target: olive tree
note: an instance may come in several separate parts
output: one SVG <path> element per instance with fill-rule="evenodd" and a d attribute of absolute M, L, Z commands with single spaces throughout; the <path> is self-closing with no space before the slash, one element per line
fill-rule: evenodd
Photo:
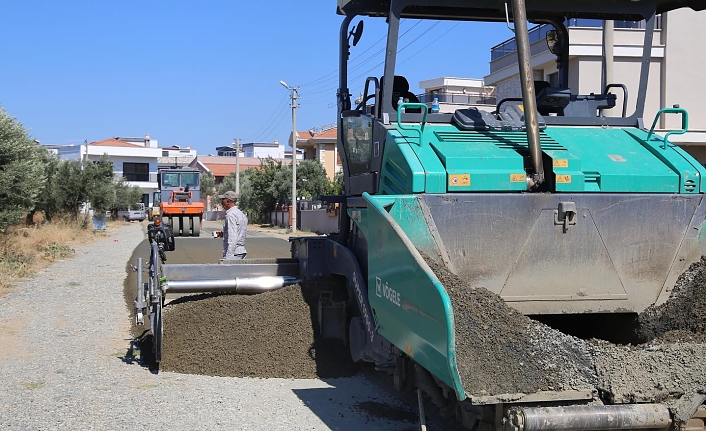
<path fill-rule="evenodd" d="M 25 215 L 35 209 L 38 197 L 42 191 L 46 180 L 45 165 L 43 157 L 44 149 L 38 146 L 34 139 L 30 137 L 26 129 L 3 109 L 0 106 L 0 231 L 4 231 L 8 226 L 19 223 Z"/>
<path fill-rule="evenodd" d="M 103 156 L 98 162 L 84 162 L 77 160 L 67 160 L 60 162 L 54 178 L 54 189 L 59 209 L 70 214 L 77 220 L 81 207 L 86 203 L 90 203 L 95 211 L 105 211 L 113 208 L 115 204 L 116 192 L 113 176 L 112 163 L 108 160 L 107 156 Z M 133 203 L 139 201 L 141 194 Z"/>

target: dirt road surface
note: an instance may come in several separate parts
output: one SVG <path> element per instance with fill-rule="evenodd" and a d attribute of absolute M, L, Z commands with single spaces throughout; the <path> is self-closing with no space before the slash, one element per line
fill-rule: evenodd
<path fill-rule="evenodd" d="M 360 376 L 335 379 L 270 379 L 215 377 L 164 372 L 154 373 L 139 363 L 131 344 L 129 311 L 126 307 L 123 289 L 126 265 L 132 253 L 144 238 L 143 225 L 133 223 L 107 232 L 106 237 L 89 246 L 77 248 L 75 256 L 47 268 L 32 278 L 17 284 L 0 301 L 0 427 L 4 430 L 110 430 L 139 428 L 183 431 L 206 430 L 409 430 L 415 428 L 409 417 L 376 415 L 383 407 L 393 411 L 406 411 L 398 401 L 378 391 Z M 199 254 L 210 253 L 205 247 Z M 219 248 L 216 239 L 212 247 Z"/>

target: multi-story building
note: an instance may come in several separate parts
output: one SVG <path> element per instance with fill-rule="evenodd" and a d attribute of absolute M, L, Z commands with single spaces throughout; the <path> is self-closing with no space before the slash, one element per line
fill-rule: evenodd
<path fill-rule="evenodd" d="M 161 152 L 156 140 L 150 140 L 149 136 L 128 142 L 122 138 L 112 138 L 80 145 L 49 146 L 61 159 L 70 159 L 86 161 L 99 161 L 105 154 L 113 166 L 115 180 L 124 179 L 129 185 L 141 187 L 143 194 L 142 202 L 146 205 L 151 205 L 154 192 L 158 190 L 157 174 L 158 170 L 158 162 Z"/>
<path fill-rule="evenodd" d="M 179 168 L 189 166 L 192 161 L 196 158 L 198 152 L 194 149 L 191 149 L 189 145 L 182 148 L 178 145 L 174 145 L 169 147 L 160 147 L 161 155 L 158 161 L 159 168 Z"/>
<path fill-rule="evenodd" d="M 706 11 L 697 12 L 685 8 L 672 11 L 657 17 L 652 47 L 644 115 L 645 126 L 650 128 L 659 109 L 678 105 L 689 112 L 689 133 L 682 135 L 671 135 L 670 140 L 688 151 L 702 163 L 706 163 L 706 108 L 703 103 L 706 98 L 706 86 L 699 84 L 702 71 L 706 68 L 706 57 L 696 41 L 706 40 Z M 603 21 L 597 20 L 571 19 L 567 23 L 569 34 L 569 87 L 573 94 L 602 94 L 603 34 Z M 633 111 L 639 81 L 644 33 L 644 22 L 614 21 L 612 34 L 612 46 L 607 44 L 606 51 L 613 54 L 613 79 L 608 83 L 624 84 L 628 90 L 627 116 Z M 490 74 L 485 77 L 485 83 L 496 87 L 498 100 L 521 96 L 515 41 L 514 37 L 492 48 L 491 53 Z M 537 81 L 546 81 L 552 86 L 558 86 L 559 75 L 554 54 L 550 52 L 545 38 L 550 25 L 539 25 L 530 30 L 531 65 Z M 657 124 L 658 133 L 681 129 L 681 118 L 675 114 L 660 117 Z M 620 116 L 624 98 L 622 90 L 614 88 L 610 91 L 617 95 L 616 107 L 602 112 L 606 116 Z"/>
<path fill-rule="evenodd" d="M 335 124 L 331 124 L 324 126 L 315 128 L 305 131 L 298 131 L 296 143 L 298 152 L 303 151 L 301 158 L 308 160 L 316 160 L 320 162 L 326 171 L 328 179 L 332 181 L 336 173 L 342 170 L 342 162 L 336 146 L 337 136 L 337 128 Z M 292 137 L 290 133 L 289 143 L 292 144 Z"/>
<path fill-rule="evenodd" d="M 494 87 L 485 85 L 484 79 L 468 78 L 440 77 L 419 82 L 419 88 L 423 89 L 423 93 L 416 96 L 421 103 L 425 103 L 430 106 L 434 98 L 438 98 L 441 113 L 451 113 L 460 108 L 477 107 L 486 109 L 495 107 L 496 101 Z"/>

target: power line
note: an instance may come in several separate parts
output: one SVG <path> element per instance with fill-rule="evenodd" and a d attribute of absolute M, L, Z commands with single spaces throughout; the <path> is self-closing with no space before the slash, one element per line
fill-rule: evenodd
<path fill-rule="evenodd" d="M 312 85 L 314 87 L 320 87 L 320 89 L 310 92 L 304 92 L 305 96 L 323 95 L 325 93 L 329 93 L 325 96 L 306 100 L 308 105 L 315 104 L 326 101 L 336 104 L 335 96 L 331 93 L 336 90 L 337 85 L 322 88 L 338 79 L 338 68 L 336 70 L 315 80 L 302 85 L 301 87 Z M 284 104 L 286 98 L 283 98 L 279 105 L 275 109 L 263 126 L 250 140 L 265 139 L 272 135 L 283 122 Z M 377 58 L 381 52 L 384 52 L 384 47 L 374 52 L 359 62 L 356 61 L 378 46 L 388 36 L 384 36 L 355 57 L 350 63 L 357 62 L 349 68 L 349 72 L 361 69 L 366 64 Z M 438 25 L 442 21 L 437 21 L 429 26 L 420 34 L 397 51 L 397 55 L 415 43 Z M 372 71 L 384 64 L 384 60 L 372 67 L 357 75 L 351 78 L 350 81 L 354 81 L 368 75 Z M 459 24 L 457 23 L 441 35 L 417 51 L 415 54 L 420 52 L 432 45 L 451 31 Z M 406 35 L 420 24 L 422 20 L 417 20 L 410 28 L 406 30 L 400 35 L 400 39 Z M 414 58 L 414 54 L 409 58 L 396 64 L 400 65 Z"/>
<path fill-rule="evenodd" d="M 414 58 L 415 58 L 416 54 L 418 54 L 445 36 L 461 23 L 456 23 L 450 28 L 428 44 L 423 47 L 417 51 L 408 58 L 398 63 L 397 64 L 397 65 L 401 65 Z"/>
<path fill-rule="evenodd" d="M 263 124 L 256 134 L 251 135 L 251 137 L 245 140 L 255 140 L 259 138 L 268 128 L 268 124 L 272 121 L 275 116 L 281 109 L 286 101 L 288 97 L 286 96 L 281 99 L 279 105 L 275 109 L 268 119 Z"/>
<path fill-rule="evenodd" d="M 417 54 L 421 53 L 424 50 L 445 36 L 449 33 L 461 23 L 456 23 L 454 25 L 439 36 L 423 47 L 416 51 L 406 59 L 396 63 L 396 67 L 397 66 L 401 65 L 415 58 Z M 362 92 L 365 86 L 360 86 L 362 87 L 357 88 L 358 92 Z M 355 93 L 355 91 L 352 92 Z"/>
<path fill-rule="evenodd" d="M 361 62 L 356 62 L 366 53 L 377 46 L 381 41 L 385 40 L 387 36 L 384 36 L 364 51 L 351 60 L 350 64 L 357 63 L 348 68 L 349 73 L 359 69 L 371 61 L 380 57 L 378 56 L 386 50 L 384 46 L 371 54 Z M 313 87 L 330 85 L 331 82 L 335 82 L 338 78 L 339 69 L 337 69 L 326 75 L 327 78 L 323 77 L 311 83 L 319 82 L 321 83 Z M 419 20 L 410 27 L 410 28 L 403 32 L 399 37 L 401 39 L 421 23 L 423 21 Z M 301 86 L 306 87 L 306 84 Z"/>
<path fill-rule="evenodd" d="M 403 51 L 429 32 L 431 30 L 437 26 L 441 21 L 437 21 L 428 28 L 414 39 L 398 50 L 397 55 Z M 384 64 L 384 60 L 378 63 L 371 68 L 349 79 L 349 81 L 354 81 L 368 75 L 372 71 Z M 331 87 L 329 88 L 308 93 L 305 93 L 309 96 L 330 92 L 336 89 L 336 87 Z M 323 99 L 315 99 L 311 101 L 317 101 Z"/>

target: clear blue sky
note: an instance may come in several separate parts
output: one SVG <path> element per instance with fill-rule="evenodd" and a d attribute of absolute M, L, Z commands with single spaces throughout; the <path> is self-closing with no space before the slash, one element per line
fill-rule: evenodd
<path fill-rule="evenodd" d="M 291 86 L 300 86 L 300 107 L 297 111 L 297 130 L 304 130 L 335 122 L 339 28 L 343 17 L 336 14 L 336 0 L 252 2 L 239 0 L 223 1 L 66 1 L 4 0 L 0 30 L 4 60 L 0 66 L 0 105 L 26 127 L 42 144 L 61 144 L 89 142 L 117 136 L 142 136 L 149 133 L 162 146 L 189 145 L 201 154 L 215 153 L 215 148 L 240 138 L 245 142 L 287 142 L 292 125 L 288 91 L 278 83 L 281 79 Z M 397 71 L 409 79 L 412 91 L 418 93 L 418 81 L 444 76 L 481 78 L 489 72 L 490 48 L 514 35 L 502 24 L 404 21 L 402 25 Z M 366 18 L 364 35 L 351 54 L 351 93 L 358 95 L 367 76 L 381 76 L 385 25 L 382 19 Z"/>

